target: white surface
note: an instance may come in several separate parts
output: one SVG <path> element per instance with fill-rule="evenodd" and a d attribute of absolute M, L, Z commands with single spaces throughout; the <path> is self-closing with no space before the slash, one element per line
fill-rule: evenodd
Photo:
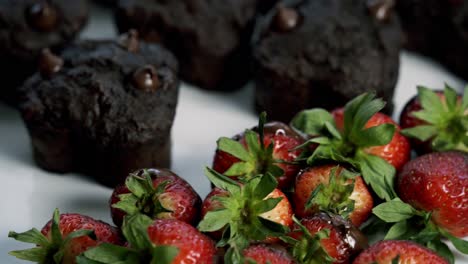
<path fill-rule="evenodd" d="M 105 188 L 86 178 L 76 174 L 59 175 L 48 173 L 37 168 L 33 162 L 27 132 L 18 113 L 0 104 L 0 176 L 2 197 L 0 201 L 0 263 L 25 263 L 6 254 L 11 250 L 24 248 L 29 246 L 7 238 L 8 231 L 25 231 L 33 227 L 41 228 L 50 218 L 54 208 L 58 208 L 63 212 L 72 212 L 83 213 L 110 223 L 111 221 L 107 202 L 111 193 L 111 189 Z M 203 174 L 203 166 L 211 164 L 217 140 L 220 136 L 230 136 L 256 124 L 257 118 L 253 110 L 253 87 L 247 87 L 235 93 L 225 94 L 203 91 L 183 84 L 173 131 L 173 170 L 190 182 L 203 198 L 208 192 L 210 187 Z M 396 108 L 395 113 L 399 113 L 405 102 L 416 93 L 416 85 L 420 84 L 432 87 L 441 87 L 446 82 L 460 90 L 464 83 L 432 62 L 412 54 L 402 53 L 400 78 L 395 96 Z M 115 30 L 106 11 L 99 9 L 95 13 L 84 35 L 91 38 L 103 38 L 115 36 Z M 458 263 L 468 263 L 468 257 L 456 253 Z"/>

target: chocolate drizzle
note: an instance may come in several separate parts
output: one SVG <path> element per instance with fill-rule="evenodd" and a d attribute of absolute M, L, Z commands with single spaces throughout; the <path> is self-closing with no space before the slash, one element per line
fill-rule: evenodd
<path fill-rule="evenodd" d="M 381 22 L 386 22 L 390 21 L 391 17 L 393 16 L 395 4 L 395 0 L 367 0 L 367 7 L 372 16 Z"/>
<path fill-rule="evenodd" d="M 39 71 L 42 76 L 46 78 L 50 78 L 54 74 L 60 71 L 64 63 L 63 59 L 55 55 L 48 49 L 44 49 L 41 53 L 39 59 Z"/>
<path fill-rule="evenodd" d="M 273 20 L 274 25 L 277 30 L 283 32 L 291 31 L 295 28 L 296 28 L 299 23 L 300 17 L 298 13 L 295 9 L 289 7 L 285 7 L 281 5 L 277 7 L 277 12 Z"/>
<path fill-rule="evenodd" d="M 142 90 L 148 92 L 152 92 L 156 91 L 159 87 L 160 83 L 160 81 L 158 77 L 157 71 L 155 67 L 151 65 L 147 65 L 145 66 L 140 68 L 135 71 L 132 77 L 132 80 L 133 84 L 137 89 Z"/>
<path fill-rule="evenodd" d="M 35 3 L 28 7 L 26 11 L 26 17 L 29 24 L 33 29 L 44 32 L 48 32 L 53 31 L 56 27 L 58 23 L 58 14 L 56 8 L 46 1 L 40 1 L 42 2 Z"/>
<path fill-rule="evenodd" d="M 121 35 L 118 41 L 120 45 L 129 51 L 134 53 L 138 52 L 139 48 L 139 38 L 138 33 L 135 29 L 131 29 L 126 33 Z"/>

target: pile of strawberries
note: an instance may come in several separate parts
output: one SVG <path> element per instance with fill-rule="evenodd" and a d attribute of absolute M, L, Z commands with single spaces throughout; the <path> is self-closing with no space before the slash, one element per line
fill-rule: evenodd
<path fill-rule="evenodd" d="M 32 229 L 24 233 L 10 232 L 9 236 L 20 241 L 36 244 L 35 248 L 10 252 L 15 257 L 40 263 L 69 263 L 90 264 L 113 263 L 333 263 L 454 263 L 453 254 L 443 241 L 448 238 L 461 253 L 468 254 L 468 242 L 460 239 L 468 235 L 468 197 L 465 191 L 468 186 L 468 96 L 466 88 L 463 98 L 448 87 L 438 93 L 420 86 L 418 96 L 409 102 L 401 115 L 400 126 L 388 116 L 380 112 L 386 103 L 370 94 L 364 94 L 351 101 L 343 108 L 329 112 L 323 109 L 313 109 L 300 112 L 289 125 L 276 122 L 266 123 L 266 114 L 261 114 L 258 126 L 231 138 L 222 137 L 218 140 L 212 168 L 206 168 L 205 173 L 214 187 L 203 201 L 185 180 L 168 170 L 160 169 L 146 169 L 130 174 L 125 183 L 115 188 L 110 200 L 110 210 L 115 227 L 83 215 L 54 213 L 52 220 L 41 230 Z M 420 156 L 410 160 L 412 147 Z"/>

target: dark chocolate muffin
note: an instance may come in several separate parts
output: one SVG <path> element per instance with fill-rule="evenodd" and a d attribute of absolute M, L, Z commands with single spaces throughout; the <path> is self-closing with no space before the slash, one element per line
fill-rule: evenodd
<path fill-rule="evenodd" d="M 0 99 L 14 105 L 16 100 L 16 88 L 21 85 L 23 81 L 35 72 L 37 63 L 37 59 L 41 50 L 45 48 L 50 48 L 57 51 L 73 39 L 86 23 L 88 16 L 88 6 L 86 0 L 0 0 L 0 71 L 2 74 L 2 88 L 0 92 Z"/>
<path fill-rule="evenodd" d="M 132 28 L 136 29 L 145 40 L 162 43 L 175 54 L 180 63 L 181 79 L 206 89 L 229 90 L 241 87 L 249 79 L 250 74 L 248 58 L 250 53 L 249 44 L 258 0 L 217 1 L 201 0 L 179 0 L 175 1 L 161 0 L 119 0 L 116 14 L 117 24 L 120 31 L 124 32 Z"/>
<path fill-rule="evenodd" d="M 253 40 L 254 71 L 256 86 L 256 101 L 258 110 L 267 111 L 270 118 L 287 122 L 300 110 L 315 107 L 330 109 L 340 106 L 361 93 L 373 91 L 388 102 L 386 111 L 391 112 L 393 107 L 392 100 L 399 70 L 399 54 L 401 43 L 401 31 L 397 17 L 392 15 L 392 4 L 389 0 L 367 2 L 363 0 L 287 0 L 281 2 L 257 23 Z"/>
<path fill-rule="evenodd" d="M 419 52 L 423 54 L 434 58 L 446 66 L 455 73 L 468 80 L 468 63 L 465 62 L 468 57 L 468 2 L 459 0 L 397 0 L 397 9 L 401 18 L 403 28 L 405 32 L 405 47 L 410 50 Z"/>
<path fill-rule="evenodd" d="M 145 167 L 170 167 L 171 143 L 170 134 L 178 98 L 177 63 L 174 56 L 159 45 L 140 43 L 132 33 L 118 42 L 108 41 L 80 41 L 64 50 L 60 58 L 46 51 L 42 54 L 39 72 L 26 81 L 21 89 L 22 97 L 20 108 L 31 137 L 34 157 L 38 165 L 47 170 L 59 172 L 79 171 L 93 176 L 99 181 L 109 186 L 114 186 L 124 179 L 129 172 Z"/>

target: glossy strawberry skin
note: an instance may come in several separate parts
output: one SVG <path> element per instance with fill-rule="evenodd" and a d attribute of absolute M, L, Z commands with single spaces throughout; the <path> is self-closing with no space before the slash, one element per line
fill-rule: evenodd
<path fill-rule="evenodd" d="M 172 212 L 163 213 L 157 216 L 158 218 L 171 219 L 177 219 L 192 224 L 196 224 L 199 219 L 201 202 L 201 199 L 191 185 L 181 177 L 170 171 L 165 169 L 150 169 L 148 170 L 153 180 L 153 185 L 155 188 L 163 183 L 167 184 L 164 190 L 164 193 L 160 195 L 158 199 L 164 207 Z M 119 209 L 113 207 L 112 205 L 120 201 L 119 195 L 123 194 L 130 193 L 129 189 L 123 184 L 116 186 L 110 198 L 109 202 L 111 210 L 111 216 L 114 222 L 117 226 L 121 226 L 126 213 Z"/>
<path fill-rule="evenodd" d="M 179 249 L 179 253 L 175 258 L 172 263 L 175 264 L 206 263 L 206 264 L 215 263 L 217 262 L 216 255 L 217 251 L 215 246 L 215 242 L 192 226 L 184 222 L 174 219 L 157 219 L 148 228 L 148 234 L 151 241 L 156 245 L 165 245 L 177 247 Z"/>
<path fill-rule="evenodd" d="M 399 170 L 410 160 L 411 152 L 411 147 L 408 139 L 400 133 L 401 127 L 400 129 L 399 125 L 388 116 L 382 113 L 377 113 L 369 119 L 364 128 L 368 128 L 384 124 L 392 124 L 396 126 L 396 130 L 391 142 L 386 145 L 382 146 L 369 147 L 363 150 L 366 151 L 364 152 L 378 156 L 385 160 L 390 164 L 397 170 Z M 344 108 L 333 110 L 332 114 L 335 120 L 338 129 L 343 130 L 344 122 Z"/>
<path fill-rule="evenodd" d="M 408 241 L 384 240 L 373 245 L 364 251 L 354 260 L 353 264 L 370 264 L 374 263 L 385 264 L 392 264 L 392 260 L 399 257 L 399 263 L 413 263 L 436 264 L 449 264 L 446 260 L 439 256 L 434 252 L 415 243 Z"/>
<path fill-rule="evenodd" d="M 367 246 L 367 240 L 359 230 L 350 223 L 339 216 L 333 216 L 322 213 L 318 213 L 313 216 L 301 219 L 301 224 L 313 235 L 324 229 L 328 229 L 330 233 L 329 237 L 321 240 L 320 243 L 321 247 L 335 260 L 334 264 L 349 263 L 351 258 L 354 256 Z M 302 231 L 297 231 L 298 227 L 296 226 L 290 236 L 296 239 L 300 239 L 303 235 Z"/>
<path fill-rule="evenodd" d="M 402 200 L 421 210 L 432 212 L 432 220 L 439 226 L 445 229 L 455 236 L 460 237 L 468 236 L 468 197 L 465 192 L 468 188 L 468 154 L 454 151 L 449 152 L 431 153 L 421 156 L 409 162 L 398 175 L 397 180 L 397 191 Z"/>
<path fill-rule="evenodd" d="M 63 237 L 65 237 L 72 232 L 80 230 L 94 230 L 97 239 L 95 241 L 87 236 L 74 238 L 67 246 L 62 262 L 71 264 L 76 263 L 75 258 L 89 248 L 96 246 L 102 243 L 109 243 L 119 245 L 123 245 L 123 241 L 119 233 L 118 229 L 108 224 L 90 217 L 79 214 L 60 214 L 59 227 L 60 231 Z M 49 221 L 42 229 L 41 231 L 45 236 L 50 238 L 51 221 Z"/>
<path fill-rule="evenodd" d="M 254 261 L 258 264 L 291 264 L 296 263 L 292 257 L 288 253 L 285 248 L 276 245 L 260 244 L 254 244 L 243 250 L 243 254 L 245 259 Z"/>
<path fill-rule="evenodd" d="M 279 122 L 266 123 L 264 129 L 264 145 L 267 146 L 272 143 L 274 144 L 273 158 L 277 160 L 283 160 L 289 162 L 293 162 L 301 154 L 302 150 L 290 151 L 300 145 L 304 142 L 304 138 L 291 129 L 289 126 Z M 287 164 L 283 163 L 276 163 L 276 165 L 284 171 L 283 175 L 277 178 L 278 182 L 278 188 L 283 189 L 288 188 L 293 182 L 295 177 L 300 169 L 298 165 Z M 220 173 L 226 172 L 233 164 L 239 162 L 239 159 L 225 152 L 217 150 L 214 157 L 212 169 Z M 241 134 L 234 137 L 234 139 L 240 142 L 247 148 L 244 136 Z"/>
<path fill-rule="evenodd" d="M 329 183 L 331 169 L 338 167 L 335 165 L 321 165 L 323 166 L 310 167 L 302 171 L 301 172 L 296 179 L 295 190 L 293 197 L 295 208 L 294 212 L 299 217 L 311 216 L 318 212 L 318 208 L 314 208 L 306 209 L 305 206 L 312 192 L 321 184 L 325 185 Z M 373 202 L 372 196 L 360 175 L 355 180 L 355 186 L 350 198 L 355 201 L 355 207 L 353 211 L 350 215 L 350 220 L 355 226 L 359 226 L 366 221 L 372 212 Z M 340 166 L 336 173 L 340 172 L 342 168 Z"/>

